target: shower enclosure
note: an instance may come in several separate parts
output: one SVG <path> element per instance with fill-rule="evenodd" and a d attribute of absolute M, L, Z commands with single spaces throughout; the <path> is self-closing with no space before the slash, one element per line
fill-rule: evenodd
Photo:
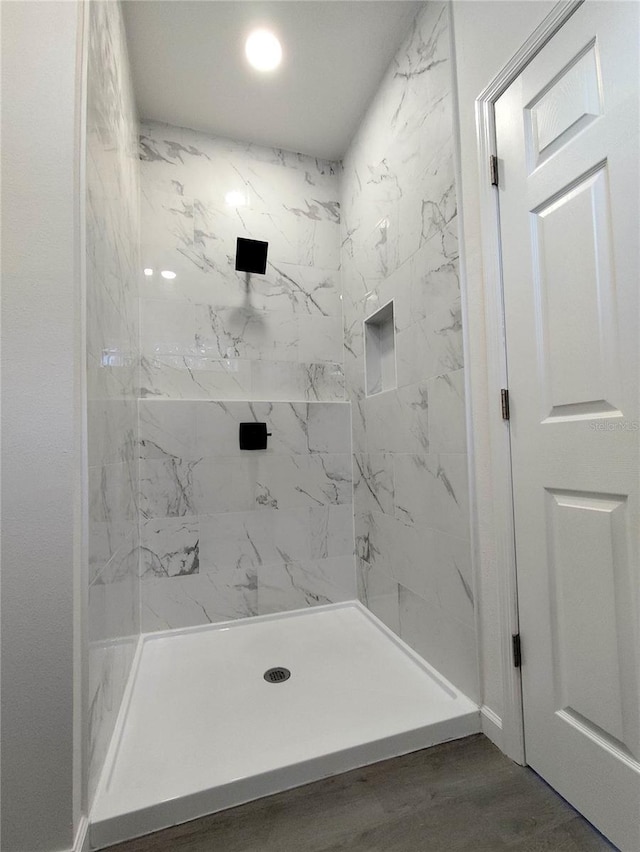
<path fill-rule="evenodd" d="M 420 9 L 343 159 L 339 163 L 145 120 L 136 113 L 122 8 L 116 2 L 90 3 L 86 171 L 88 428 L 90 475 L 89 607 L 90 657 L 89 784 L 94 848 L 326 775 L 478 730 L 474 608 L 470 561 L 468 487 L 448 6 L 431 2 Z M 266 275 L 235 272 L 237 237 L 269 242 Z M 264 422 L 270 434 L 267 451 L 240 450 L 239 423 Z M 292 674 L 284 681 L 265 681 L 264 672 L 282 666 Z"/>

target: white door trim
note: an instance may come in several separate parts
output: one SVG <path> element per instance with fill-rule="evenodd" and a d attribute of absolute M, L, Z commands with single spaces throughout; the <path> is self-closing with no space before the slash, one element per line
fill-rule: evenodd
<path fill-rule="evenodd" d="M 484 297 L 487 349 L 488 388 L 491 407 L 489 415 L 491 460 L 490 471 L 493 491 L 495 556 L 499 590 L 499 617 L 501 636 L 501 664 L 503 683 L 502 750 L 514 761 L 525 764 L 522 693 L 520 670 L 513 667 L 512 636 L 518 633 L 518 609 L 512 488 L 510 435 L 508 424 L 502 419 L 500 405 L 500 390 L 507 387 L 507 362 L 502 281 L 499 207 L 497 189 L 492 186 L 489 166 L 490 156 L 496 154 L 494 106 L 497 100 L 581 4 L 585 0 L 561 0 L 478 97 L 475 102 L 479 165 L 481 226 L 484 279 Z"/>

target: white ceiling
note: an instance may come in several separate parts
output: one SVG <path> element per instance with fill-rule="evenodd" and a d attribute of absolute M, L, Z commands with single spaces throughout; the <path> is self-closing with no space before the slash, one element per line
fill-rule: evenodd
<path fill-rule="evenodd" d="M 300 152 L 327 159 L 339 159 L 344 153 L 384 73 L 422 3 L 399 0 L 323 0 L 285 0 L 280 2 L 241 0 L 125 0 L 124 9 L 139 117 L 192 128 L 235 139 Z M 281 39 L 284 56 L 280 69 L 263 75 L 249 67 L 244 56 L 244 40 L 255 26 L 270 27 Z"/>

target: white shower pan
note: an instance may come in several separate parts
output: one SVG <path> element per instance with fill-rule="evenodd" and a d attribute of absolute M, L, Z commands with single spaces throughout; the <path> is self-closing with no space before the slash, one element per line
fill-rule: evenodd
<path fill-rule="evenodd" d="M 142 636 L 91 817 L 91 847 L 96 849 L 357 767 L 474 733 L 480 729 L 478 708 L 418 656 L 360 604 L 353 602 Z M 263 674 L 275 666 L 290 669 L 291 677 L 284 682 L 268 683 Z"/>

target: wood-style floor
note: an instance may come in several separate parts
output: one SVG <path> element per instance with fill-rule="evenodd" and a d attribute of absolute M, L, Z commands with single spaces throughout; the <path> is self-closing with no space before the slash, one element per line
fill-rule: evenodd
<path fill-rule="evenodd" d="M 502 852 L 599 852 L 614 848 L 533 772 L 514 764 L 480 734 L 359 769 L 112 847 L 110 852 L 339 852 Z"/>

